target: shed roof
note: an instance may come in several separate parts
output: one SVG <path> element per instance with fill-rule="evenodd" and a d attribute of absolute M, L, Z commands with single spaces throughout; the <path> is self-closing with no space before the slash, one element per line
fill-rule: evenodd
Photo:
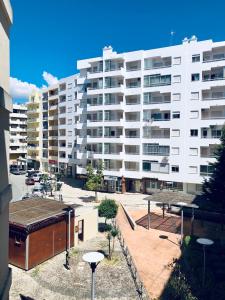
<path fill-rule="evenodd" d="M 69 206 L 59 202 L 55 200 L 51 200 L 42 198 L 32 198 L 10 203 L 9 210 L 9 220 L 10 224 L 14 224 L 21 225 L 25 227 L 42 221 L 53 217 L 65 214 L 66 210 Z M 73 204 L 73 208 L 77 206 Z"/>
<path fill-rule="evenodd" d="M 161 191 L 159 192 L 157 192 L 143 199 L 145 200 L 149 200 L 161 203 L 164 203 L 175 204 L 179 202 L 184 202 L 187 204 L 192 204 L 195 197 L 195 195 L 186 194 L 181 192 Z"/>

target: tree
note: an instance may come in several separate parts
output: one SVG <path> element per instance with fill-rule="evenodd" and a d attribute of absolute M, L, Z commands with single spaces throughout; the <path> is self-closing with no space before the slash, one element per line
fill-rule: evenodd
<path fill-rule="evenodd" d="M 106 199 L 102 201 L 98 208 L 99 216 L 105 218 L 105 223 L 106 223 L 108 219 L 112 219 L 116 217 L 118 210 L 118 206 L 115 201 L 115 200 L 110 199 Z"/>
<path fill-rule="evenodd" d="M 86 187 L 88 190 L 95 191 L 95 201 L 98 201 L 98 197 L 97 193 L 99 189 L 102 185 L 103 179 L 103 164 L 101 161 L 97 168 L 97 171 L 95 172 L 91 164 L 89 164 L 86 168 L 87 176 Z"/>
<path fill-rule="evenodd" d="M 213 171 L 211 176 L 209 179 L 204 181 L 203 186 L 203 195 L 209 200 L 217 204 L 223 210 L 221 211 L 225 211 L 225 126 L 223 126 L 222 130 L 222 134 L 220 139 L 221 143 L 217 148 L 215 153 L 216 161 L 215 163 L 211 163 L 210 165 Z"/>
<path fill-rule="evenodd" d="M 107 230 L 107 234 L 106 236 L 108 240 L 108 251 L 109 253 L 108 258 L 111 260 L 113 252 L 114 252 L 115 246 L 115 239 L 119 232 L 117 228 L 113 226 L 107 226 L 108 232 Z M 111 244 L 111 239 L 112 241 L 112 247 Z"/>

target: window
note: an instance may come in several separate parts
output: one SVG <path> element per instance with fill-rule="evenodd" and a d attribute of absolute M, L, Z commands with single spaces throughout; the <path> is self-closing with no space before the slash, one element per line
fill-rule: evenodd
<path fill-rule="evenodd" d="M 199 111 L 191 111 L 190 114 L 190 118 L 193 119 L 197 119 L 199 116 Z"/>
<path fill-rule="evenodd" d="M 72 136 L 72 131 L 68 131 L 68 136 Z"/>
<path fill-rule="evenodd" d="M 175 119 L 180 119 L 180 112 L 173 112 L 172 114 L 172 118 Z"/>
<path fill-rule="evenodd" d="M 173 60 L 173 64 L 176 65 L 180 65 L 181 63 L 181 57 L 174 57 Z"/>
<path fill-rule="evenodd" d="M 198 154 L 198 148 L 189 148 L 189 155 L 193 156 L 197 156 Z"/>
<path fill-rule="evenodd" d="M 172 100 L 175 101 L 180 101 L 181 99 L 181 94 L 180 93 L 176 93 L 172 95 Z"/>
<path fill-rule="evenodd" d="M 178 129 L 172 129 L 172 131 L 171 136 L 174 137 L 179 137 L 180 135 L 180 130 Z"/>
<path fill-rule="evenodd" d="M 181 76 L 179 75 L 174 75 L 173 78 L 173 83 L 180 83 L 181 81 Z"/>
<path fill-rule="evenodd" d="M 213 173 L 214 169 L 214 167 L 209 165 L 200 165 L 200 175 L 205 176 L 211 175 Z"/>
<path fill-rule="evenodd" d="M 191 100 L 199 100 L 199 92 L 191 92 Z"/>
<path fill-rule="evenodd" d="M 143 166 L 143 171 L 151 171 L 151 162 L 149 161 L 143 161 L 142 168 Z"/>
<path fill-rule="evenodd" d="M 171 154 L 174 155 L 179 155 L 179 147 L 172 147 L 171 150 Z"/>
<path fill-rule="evenodd" d="M 200 62 L 200 54 L 195 54 L 197 55 L 192 55 L 192 63 L 199 62 Z"/>
<path fill-rule="evenodd" d="M 68 125 L 71 125 L 72 123 L 72 119 L 68 119 Z"/>
<path fill-rule="evenodd" d="M 189 168 L 189 172 L 187 173 L 192 174 L 197 174 L 197 166 L 189 166 L 188 170 Z"/>
<path fill-rule="evenodd" d="M 71 113 L 72 111 L 72 107 L 68 107 L 68 113 Z"/>
<path fill-rule="evenodd" d="M 190 136 L 193 137 L 197 137 L 198 135 L 198 130 L 196 129 L 191 129 L 190 132 Z"/>
<path fill-rule="evenodd" d="M 67 97 L 69 102 L 70 101 L 72 100 L 72 95 L 68 95 Z"/>
<path fill-rule="evenodd" d="M 179 172 L 179 166 L 177 165 L 173 165 L 175 166 L 171 166 L 171 170 L 174 174 L 175 173 Z"/>
<path fill-rule="evenodd" d="M 199 81 L 200 79 L 200 74 L 198 73 L 194 73 L 196 74 L 192 74 L 191 77 L 191 81 Z"/>
<path fill-rule="evenodd" d="M 68 142 L 68 148 L 72 148 L 72 143 L 70 142 Z"/>
<path fill-rule="evenodd" d="M 68 83 L 67 87 L 69 88 L 67 89 L 72 89 L 72 83 Z"/>
<path fill-rule="evenodd" d="M 72 155 L 70 154 L 68 154 L 68 158 L 71 159 L 72 159 Z"/>

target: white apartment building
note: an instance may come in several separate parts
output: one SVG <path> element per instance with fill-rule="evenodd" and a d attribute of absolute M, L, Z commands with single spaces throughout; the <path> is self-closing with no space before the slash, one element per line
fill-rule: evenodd
<path fill-rule="evenodd" d="M 9 291 L 11 284 L 11 270 L 8 266 L 8 254 L 9 232 L 9 203 L 12 198 L 12 192 L 8 174 L 9 166 L 8 164 L 9 160 L 9 114 L 12 109 L 12 105 L 11 98 L 9 94 L 10 54 L 10 39 L 9 34 L 13 16 L 11 5 L 9 0 L 0 0 L 0 119 L 0 165 L 1 169 L 0 174 L 0 299 L 5 300 L 9 299 Z"/>
<path fill-rule="evenodd" d="M 13 110 L 10 114 L 10 145 L 9 154 L 10 164 L 16 164 L 18 163 L 23 164 L 22 162 L 24 159 L 24 165 L 27 154 L 27 108 L 25 105 L 13 104 Z"/>
<path fill-rule="evenodd" d="M 214 148 L 220 143 L 221 129 L 225 121 L 225 42 L 200 41 L 194 36 L 189 39 L 185 38 L 182 44 L 158 49 L 145 50 L 123 53 L 117 53 L 110 47 L 104 47 L 102 56 L 78 61 L 77 66 L 81 74 L 77 80 L 78 88 L 78 107 L 75 115 L 80 118 L 74 128 L 77 128 L 77 174 L 85 174 L 85 167 L 90 161 L 95 167 L 100 160 L 104 160 L 104 173 L 106 183 L 111 190 L 122 190 L 122 182 L 126 182 L 126 191 L 140 191 L 147 192 L 151 189 L 172 186 L 190 193 L 196 193 L 200 191 L 204 177 L 208 176 L 212 171 L 209 163 L 214 161 Z"/>
<path fill-rule="evenodd" d="M 48 171 L 61 172 L 68 176 L 75 176 L 76 170 L 76 124 L 78 120 L 77 111 L 78 105 L 79 103 L 77 99 L 77 75 L 74 75 L 60 80 L 56 85 L 41 90 L 41 102 L 40 109 L 41 131 L 40 144 L 39 144 L 41 156 L 40 162 L 42 171 Z"/>

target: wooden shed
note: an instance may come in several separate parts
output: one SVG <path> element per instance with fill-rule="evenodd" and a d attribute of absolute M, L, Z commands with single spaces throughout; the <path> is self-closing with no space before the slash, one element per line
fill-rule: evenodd
<path fill-rule="evenodd" d="M 37 199 L 28 199 L 10 203 L 9 214 L 9 262 L 14 265 L 26 270 L 28 270 L 56 255 L 74 245 L 74 208 L 53 200 L 35 198 Z"/>

